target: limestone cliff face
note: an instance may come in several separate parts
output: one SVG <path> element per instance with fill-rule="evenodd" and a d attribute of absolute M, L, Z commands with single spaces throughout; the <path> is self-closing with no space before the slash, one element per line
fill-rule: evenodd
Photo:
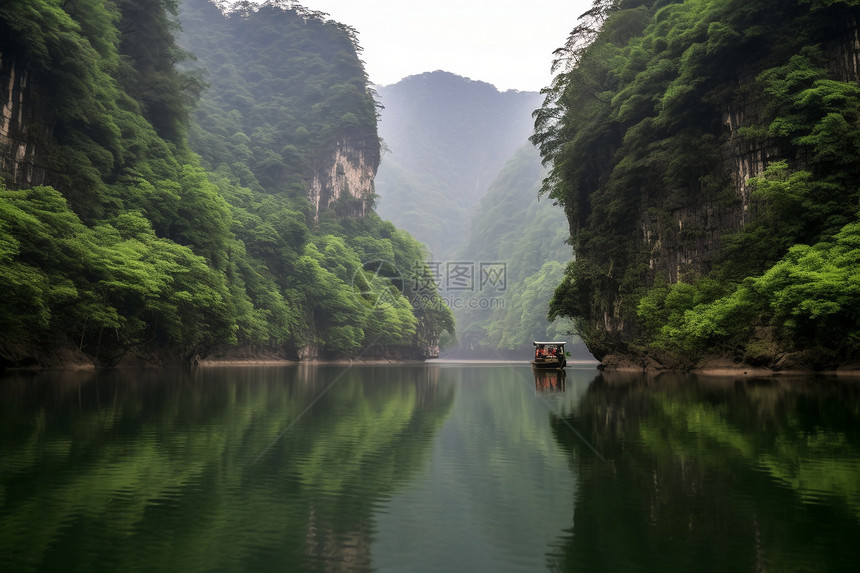
<path fill-rule="evenodd" d="M 334 208 L 339 216 L 363 217 L 372 206 L 374 195 L 374 180 L 380 161 L 379 143 L 375 138 L 343 137 L 336 141 L 335 145 L 317 161 L 308 191 L 308 198 L 314 206 L 317 217 L 324 210 Z"/>
<path fill-rule="evenodd" d="M 693 186 L 686 190 L 666 189 L 656 195 L 642 194 L 635 208 L 639 216 L 636 231 L 628 238 L 634 263 L 617 261 L 610 265 L 607 283 L 602 287 L 603 301 L 591 309 L 591 328 L 595 334 L 588 341 L 589 349 L 597 359 L 602 360 L 608 355 L 622 355 L 635 362 L 643 358 L 627 344 L 640 335 L 639 327 L 625 310 L 625 295 L 615 285 L 616 274 L 624 273 L 624 265 L 641 265 L 647 287 L 659 280 L 672 284 L 706 274 L 720 255 L 725 235 L 740 230 L 751 216 L 749 179 L 762 174 L 768 162 L 778 157 L 779 150 L 767 142 L 751 142 L 738 135 L 738 130 L 758 122 L 761 107 L 758 102 L 736 101 L 726 105 L 721 112 L 721 125 L 725 142 L 718 170 L 724 179 L 723 189 L 732 189 L 731 194 Z"/>
<path fill-rule="evenodd" d="M 11 187 L 29 187 L 45 183 L 46 171 L 40 164 L 40 154 L 43 150 L 43 143 L 49 140 L 52 132 L 50 116 L 32 81 L 26 66 L 21 66 L 12 58 L 0 53 L 0 174 Z"/>
<path fill-rule="evenodd" d="M 671 284 L 696 278 L 709 272 L 721 254 L 726 236 L 743 228 L 753 217 L 750 180 L 763 174 L 768 165 L 781 159 L 798 160 L 776 141 L 743 136 L 743 129 L 764 123 L 764 95 L 753 89 L 737 89 L 732 99 L 728 99 L 720 108 L 721 156 L 716 170 L 723 179 L 722 189 L 730 191 L 709 192 L 692 184 L 685 192 L 673 188 L 655 196 L 642 195 L 635 209 L 638 214 L 638 228 L 633 236 L 626 236 L 635 264 L 644 266 L 645 287 L 659 279 Z M 675 363 L 661 363 L 662 357 L 652 349 L 644 350 L 634 343 L 642 333 L 635 320 L 631 320 L 624 293 L 613 287 L 615 278 L 623 272 L 622 263 L 611 266 L 605 287 L 600 287 L 603 297 L 599 305 L 593 304 L 585 335 L 592 353 L 607 366 L 656 367 L 678 367 Z M 856 19 L 843 22 L 841 33 L 835 35 L 825 46 L 832 78 L 840 81 L 860 83 L 860 28 Z M 735 84 L 742 88 L 755 85 L 755 74 L 740 71 Z"/>
<path fill-rule="evenodd" d="M 761 102 L 745 98 L 726 104 L 720 112 L 724 141 L 720 170 L 726 179 L 726 186 L 733 191 L 732 195 L 710 192 L 702 188 L 690 188 L 684 197 L 675 190 L 658 197 L 643 197 L 641 226 L 639 239 L 649 254 L 648 267 L 652 273 L 665 277 L 670 284 L 683 280 L 685 276 L 695 276 L 707 273 L 722 247 L 722 238 L 725 234 L 738 231 L 750 220 L 751 179 L 762 175 L 768 164 L 783 157 L 783 151 L 772 141 L 751 141 L 740 134 L 740 129 L 761 122 Z M 741 83 L 754 81 L 753 77 L 743 79 Z"/>
<path fill-rule="evenodd" d="M 842 81 L 849 81 L 860 82 L 860 28 L 856 18 L 849 18 L 843 25 L 843 32 L 834 38 L 828 46 L 828 52 L 831 56 L 830 61 L 831 72 L 838 79 Z"/>

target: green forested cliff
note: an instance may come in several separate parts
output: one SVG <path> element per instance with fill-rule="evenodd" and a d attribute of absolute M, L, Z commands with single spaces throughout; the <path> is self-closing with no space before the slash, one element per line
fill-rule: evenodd
<path fill-rule="evenodd" d="M 635 363 L 642 366 L 695 367 L 717 357 L 744 364 L 783 368 L 831 368 L 855 363 L 860 355 L 860 222 L 858 216 L 860 161 L 860 92 L 857 48 L 859 4 L 856 0 L 597 0 L 558 54 L 559 71 L 536 118 L 535 141 L 552 169 L 543 190 L 565 207 L 577 260 L 569 266 L 551 306 L 551 315 L 574 317 L 591 351 L 608 364 Z"/>
<path fill-rule="evenodd" d="M 290 9 L 280 8 L 278 1 L 261 5 L 236 2 L 226 17 L 211 1 L 185 0 L 182 5 L 182 25 L 181 44 L 196 57 L 197 63 L 184 62 L 199 71 L 208 84 L 194 112 L 189 138 L 191 147 L 200 154 L 209 169 L 231 173 L 243 187 L 271 194 L 281 193 L 306 198 L 313 178 L 325 165 L 329 155 L 345 141 L 374 173 L 379 163 L 380 147 L 376 129 L 377 105 L 357 53 L 360 49 L 354 30 L 293 3 L 282 3 Z M 360 189 L 350 189 L 353 201 L 373 203 L 374 197 L 361 195 Z M 347 198 L 335 194 L 314 208 L 325 208 L 338 198 L 349 207 Z"/>
<path fill-rule="evenodd" d="M 421 245 L 372 213 L 372 176 L 379 160 L 375 108 L 351 30 L 294 4 L 271 2 L 258 11 L 242 5 L 239 13 L 226 16 L 206 0 L 190 0 L 182 5 L 184 50 L 177 45 L 180 5 L 176 0 L 11 0 L 0 5 L 0 106 L 0 290 L 0 365 L 54 364 L 71 361 L 109 365 L 133 353 L 149 362 L 192 359 L 235 348 L 284 356 L 423 355 L 453 323 L 449 311 L 440 303 L 411 308 L 408 286 L 426 272 Z M 402 270 L 396 282 L 379 270 L 386 265 Z M 191 61 L 188 48 L 200 49 L 199 60 Z"/>

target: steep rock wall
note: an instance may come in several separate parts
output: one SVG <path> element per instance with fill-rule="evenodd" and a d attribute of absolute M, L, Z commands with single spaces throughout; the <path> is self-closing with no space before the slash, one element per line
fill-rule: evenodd
<path fill-rule="evenodd" d="M 830 69 L 835 78 L 842 81 L 849 81 L 860 82 L 860 28 L 856 18 L 849 18 L 844 24 L 844 31 L 832 40 L 828 46 L 828 52 L 830 56 Z"/>
<path fill-rule="evenodd" d="M 314 168 L 314 174 L 309 184 L 308 197 L 314 206 L 317 218 L 322 210 L 334 208 L 339 216 L 363 217 L 372 206 L 374 195 L 374 180 L 380 161 L 379 142 L 361 138 L 343 137 L 337 141 L 330 152 L 324 155 Z"/>
<path fill-rule="evenodd" d="M 0 174 L 11 187 L 28 187 L 45 184 L 46 171 L 39 163 L 39 154 L 52 132 L 50 116 L 38 92 L 26 66 L 19 65 L 14 59 L 0 52 Z"/>
<path fill-rule="evenodd" d="M 734 96 L 719 109 L 722 141 L 718 172 L 725 178 L 725 192 L 707 192 L 692 186 L 685 193 L 670 189 L 660 196 L 642 196 L 636 208 L 639 215 L 636 236 L 629 239 L 637 262 L 643 266 L 644 285 L 650 287 L 659 279 L 671 284 L 696 278 L 710 271 L 722 252 L 725 236 L 743 228 L 753 217 L 750 180 L 763 174 L 768 165 L 783 159 L 795 160 L 776 141 L 745 136 L 742 129 L 762 124 L 764 115 L 764 95 L 749 88 L 755 84 L 755 74 L 742 72 L 738 76 Z M 625 296 L 619 289 L 610 286 L 601 290 L 604 297 L 600 305 L 592 307 L 591 319 L 587 325 L 590 351 L 607 367 L 646 368 L 675 368 L 683 366 L 657 351 L 640 347 L 635 342 L 642 333 L 635 320 L 629 320 L 629 308 L 625 309 Z M 860 83 L 860 26 L 855 18 L 843 23 L 842 31 L 824 46 L 833 80 Z M 615 285 L 613 274 L 623 272 L 620 265 L 610 271 L 606 285 Z"/>

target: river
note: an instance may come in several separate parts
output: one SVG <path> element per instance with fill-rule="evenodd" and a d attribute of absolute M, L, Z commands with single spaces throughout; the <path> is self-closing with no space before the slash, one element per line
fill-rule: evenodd
<path fill-rule="evenodd" d="M 0 379 L 0 571 L 321 571 L 449 572 L 454 571 L 856 571 L 860 551 L 860 380 L 819 377 L 741 378 L 664 374 L 659 376 L 600 372 L 589 366 L 568 368 L 565 376 L 534 374 L 527 364 L 431 364 L 415 365 L 255 367 L 8 375 Z"/>

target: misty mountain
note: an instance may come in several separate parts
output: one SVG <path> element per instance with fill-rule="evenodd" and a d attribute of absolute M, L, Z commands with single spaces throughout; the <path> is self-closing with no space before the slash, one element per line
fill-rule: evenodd
<path fill-rule="evenodd" d="M 442 71 L 410 77 L 378 90 L 384 107 L 378 130 L 391 152 L 385 153 L 376 180 L 379 214 L 403 227 L 430 247 L 431 267 L 457 322 L 457 342 L 446 353 L 468 357 L 528 356 L 532 339 L 566 338 L 571 326 L 566 320 L 550 324 L 546 318 L 548 303 L 573 254 L 566 241 L 569 231 L 563 211 L 550 200 L 537 198 L 545 172 L 538 153 L 528 141 L 533 129 L 532 112 L 542 99 L 534 92 L 500 92 L 491 85 Z"/>
<path fill-rule="evenodd" d="M 572 322 L 560 319 L 550 324 L 546 317 L 549 302 L 573 254 L 567 241 L 568 227 L 563 210 L 547 197 L 539 198 L 538 194 L 546 172 L 541 163 L 538 152 L 530 143 L 520 147 L 504 166 L 474 209 L 468 237 L 456 251 L 455 258 L 458 262 L 474 264 L 476 274 L 474 288 L 459 291 L 449 290 L 444 295 L 454 311 L 457 327 L 457 345 L 448 350 L 447 356 L 498 358 L 502 357 L 526 359 L 530 356 L 533 340 L 563 340 L 579 342 L 578 336 L 571 339 Z M 580 344 L 571 348 L 579 359 L 591 358 Z"/>
<path fill-rule="evenodd" d="M 477 204 L 506 162 L 527 140 L 533 129 L 532 111 L 541 105 L 541 97 L 537 92 L 499 91 L 492 85 L 441 71 L 407 77 L 396 84 L 377 88 L 383 108 L 378 130 L 387 148 L 375 181 L 379 215 L 408 230 L 428 247 L 436 260 L 447 259 L 468 236 L 471 209 Z"/>

